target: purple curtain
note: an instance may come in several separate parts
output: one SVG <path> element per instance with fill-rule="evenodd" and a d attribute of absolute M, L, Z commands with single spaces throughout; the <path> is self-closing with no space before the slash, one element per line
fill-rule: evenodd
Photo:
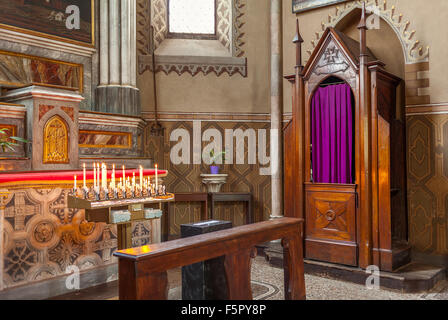
<path fill-rule="evenodd" d="M 312 134 L 311 140 L 312 146 L 312 158 L 313 180 L 317 183 L 325 183 L 348 184 L 353 183 L 353 121 L 351 91 L 349 85 L 345 84 L 339 84 L 318 88 L 312 100 L 311 120 Z"/>

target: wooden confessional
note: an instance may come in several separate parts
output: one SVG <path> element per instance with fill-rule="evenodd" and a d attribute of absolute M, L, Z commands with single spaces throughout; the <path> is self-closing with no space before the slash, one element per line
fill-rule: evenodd
<path fill-rule="evenodd" d="M 309 259 L 365 268 L 371 265 L 379 266 L 382 271 L 392 271 L 410 261 L 410 248 L 407 242 L 407 219 L 405 133 L 404 107 L 397 104 L 401 79 L 385 71 L 384 66 L 366 46 L 365 10 L 362 17 L 359 27 L 361 43 L 332 28 L 326 30 L 305 67 L 301 66 L 301 38 L 297 21 L 297 35 L 295 41 L 297 48 L 296 74 L 287 78 L 293 85 L 293 119 L 284 129 L 285 147 L 285 216 L 305 218 L 304 236 L 305 246 L 305 258 Z M 348 184 L 320 183 L 313 182 L 311 132 L 311 103 L 317 88 L 334 84 L 335 82 L 348 84 L 352 90 L 353 116 L 353 182 Z"/>

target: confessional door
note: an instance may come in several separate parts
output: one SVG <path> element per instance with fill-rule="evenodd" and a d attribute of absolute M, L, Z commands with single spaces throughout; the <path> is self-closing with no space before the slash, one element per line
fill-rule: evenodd
<path fill-rule="evenodd" d="M 357 221 L 358 202 L 357 187 L 355 180 L 355 150 L 357 139 L 355 135 L 355 103 L 354 96 L 349 85 L 332 76 L 316 90 L 311 100 L 309 108 L 310 115 L 308 119 L 310 126 L 306 140 L 310 148 L 305 154 L 309 163 L 307 170 L 310 174 L 305 181 L 305 257 L 311 259 L 353 266 L 358 266 Z"/>
<path fill-rule="evenodd" d="M 353 266 L 357 266 L 357 214 L 357 194 L 356 185 L 330 184 L 321 184 L 305 183 L 306 203 L 306 225 L 305 252 L 306 258 Z"/>

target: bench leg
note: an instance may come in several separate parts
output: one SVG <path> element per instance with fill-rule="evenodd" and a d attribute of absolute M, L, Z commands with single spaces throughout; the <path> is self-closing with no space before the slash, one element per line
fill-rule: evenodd
<path fill-rule="evenodd" d="M 284 271 L 285 293 L 285 300 L 306 300 L 306 294 L 304 274 L 303 249 L 300 237 L 298 235 L 292 237 L 283 239 L 282 244 L 284 251 Z"/>
<path fill-rule="evenodd" d="M 136 270 L 137 268 L 133 262 L 120 259 L 119 262 L 119 300 L 168 300 L 168 277 L 166 271 L 146 274 L 136 274 Z"/>
<path fill-rule="evenodd" d="M 233 254 L 229 254 L 225 256 L 224 263 L 225 271 L 227 280 L 228 292 L 228 300 L 251 300 L 253 299 L 251 287 L 251 260 L 254 255 L 254 249 L 249 249 L 247 250 L 243 250 Z"/>

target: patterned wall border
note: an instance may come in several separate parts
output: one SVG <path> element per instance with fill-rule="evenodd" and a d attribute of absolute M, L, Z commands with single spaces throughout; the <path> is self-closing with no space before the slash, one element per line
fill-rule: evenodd
<path fill-rule="evenodd" d="M 415 105 L 411 105 L 406 107 L 406 116 L 422 115 L 439 114 L 448 114 L 448 103 L 442 103 L 438 104 L 431 104 Z"/>
<path fill-rule="evenodd" d="M 176 121 L 202 121 L 239 122 L 271 122 L 271 115 L 266 113 L 211 113 L 173 112 L 158 112 L 158 119 L 161 121 L 171 122 Z M 142 112 L 142 116 L 145 120 L 149 122 L 154 121 L 155 117 L 155 112 Z M 283 122 L 289 122 L 292 118 L 292 113 L 283 113 Z"/>

